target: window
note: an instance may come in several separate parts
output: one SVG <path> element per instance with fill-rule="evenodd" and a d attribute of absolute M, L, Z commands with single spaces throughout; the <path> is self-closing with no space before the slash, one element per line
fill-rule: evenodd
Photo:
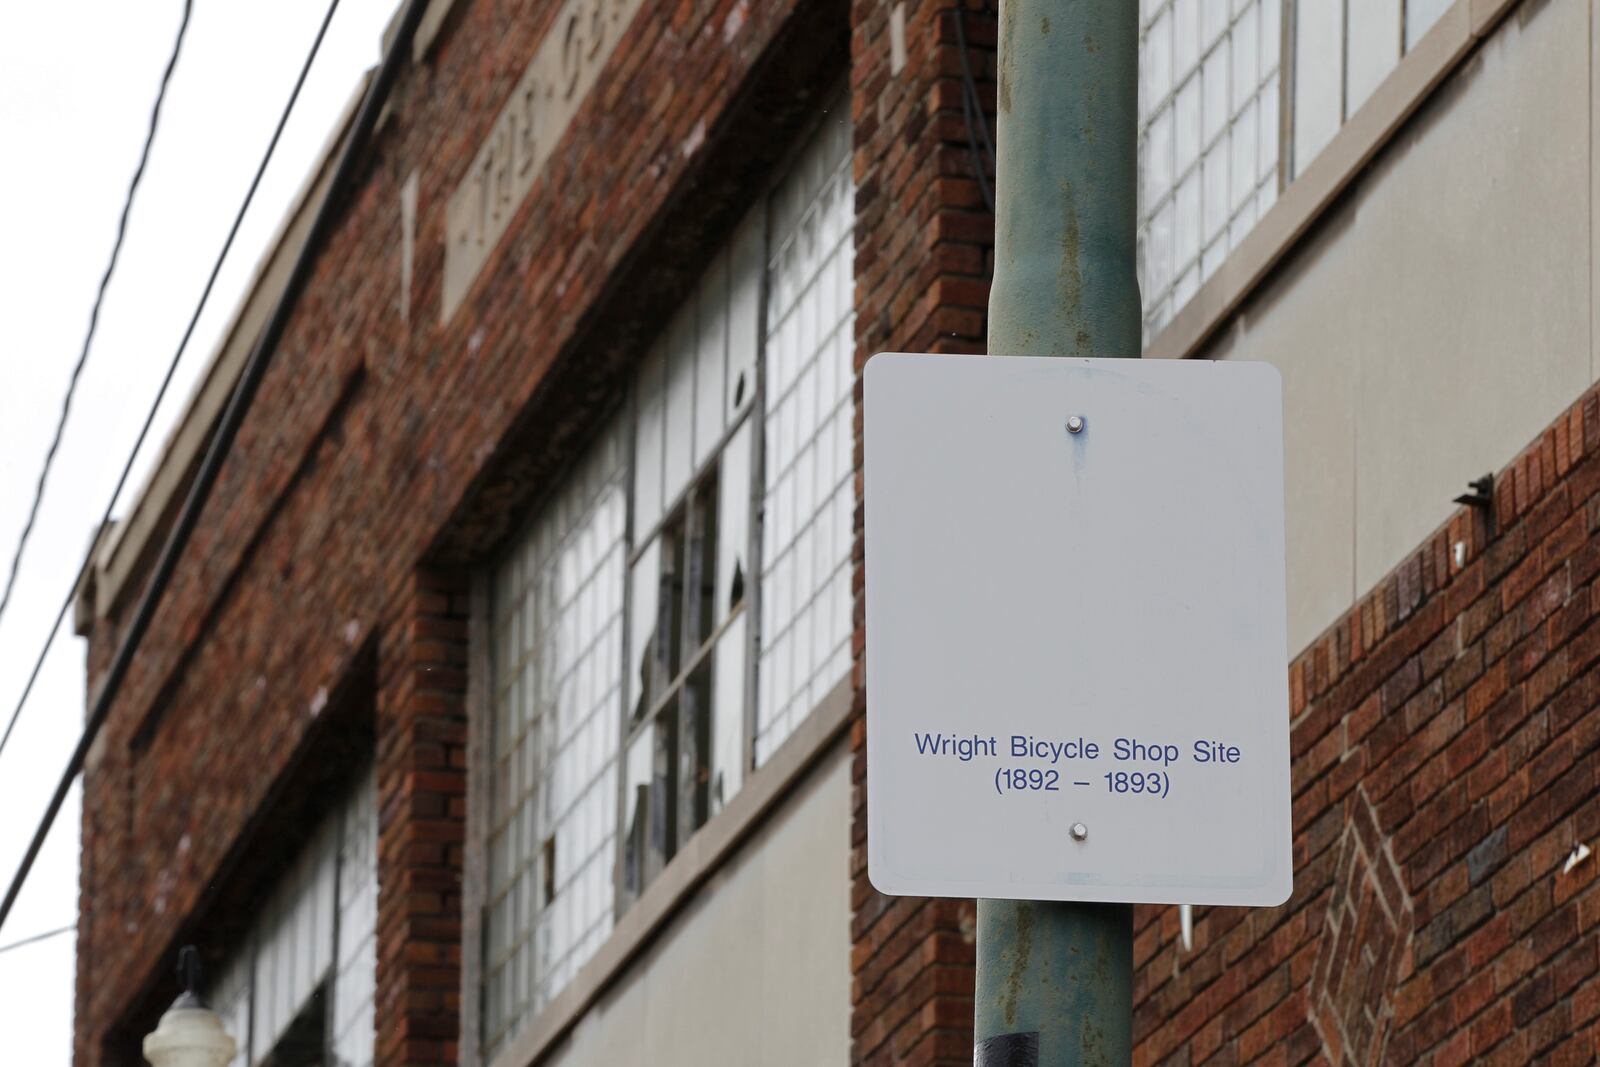
<path fill-rule="evenodd" d="M 748 760 L 744 743 L 749 688 L 747 595 L 751 582 L 755 396 L 763 229 L 759 212 L 748 219 L 714 261 L 643 365 L 636 388 L 634 545 L 630 573 L 630 686 L 621 878 L 625 903 L 636 897 L 688 838 L 739 789 Z"/>
<path fill-rule="evenodd" d="M 1373 92 L 1404 55 L 1418 43 L 1449 6 L 1449 0 L 1295 0 L 1294 90 L 1293 95 L 1293 173 L 1301 173 Z"/>
<path fill-rule="evenodd" d="M 371 1067 L 375 1032 L 377 819 L 374 776 L 369 769 L 348 798 L 314 831 L 306 847 L 274 889 L 241 946 L 224 965 L 208 998 L 239 1045 L 231 1067 L 291 1067 L 336 1062 L 342 1067 Z"/>
<path fill-rule="evenodd" d="M 1215 271 L 1277 197 L 1279 151 L 1279 67 L 1282 0 L 1142 0 L 1139 168 L 1139 262 L 1147 338 L 1159 331 Z"/>
<path fill-rule="evenodd" d="M 777 189 L 773 197 L 765 343 L 766 397 L 761 654 L 755 761 L 763 764 L 813 706 L 849 672 L 851 619 L 850 554 L 855 497 L 853 489 L 853 202 L 847 124 L 827 126 L 819 142 Z"/>
<path fill-rule="evenodd" d="M 614 921 L 850 669 L 853 413 L 853 196 L 847 111 L 839 105 L 800 149 L 791 165 L 707 265 L 696 285 L 644 355 L 624 406 L 492 572 L 488 615 L 490 748 L 482 966 L 482 1047 L 490 1057 L 569 983 L 610 934 Z"/>
<path fill-rule="evenodd" d="M 615 424 L 569 477 L 512 554 L 498 567 L 492 582 L 493 667 L 492 798 L 488 812 L 483 1017 L 485 1048 L 494 1050 L 516 1022 L 541 1008 L 609 934 L 613 913 L 611 863 L 614 828 L 616 739 L 620 720 L 626 466 L 623 427 Z"/>

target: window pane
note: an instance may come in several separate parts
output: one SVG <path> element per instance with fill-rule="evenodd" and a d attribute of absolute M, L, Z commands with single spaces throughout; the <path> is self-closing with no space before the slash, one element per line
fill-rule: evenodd
<path fill-rule="evenodd" d="M 374 773 L 369 766 L 311 827 L 291 861 L 266 887 L 266 901 L 245 918 L 232 951 L 219 968 L 205 995 L 239 1044 L 229 1067 L 283 1060 L 305 1047 L 307 1037 L 316 1034 L 351 1067 L 371 1067 L 373 1056 L 376 919 L 376 833 Z"/>
<path fill-rule="evenodd" d="M 490 840 L 490 897 L 486 911 L 485 1047 L 493 1050 L 543 1007 L 580 963 L 593 930 L 610 928 L 612 902 L 608 891 L 597 898 L 588 890 L 596 870 L 610 871 L 614 829 L 615 761 L 621 690 L 620 658 L 624 511 L 623 425 L 620 421 L 592 448 L 494 575 L 491 618 L 508 620 L 517 627 L 516 659 L 496 658 L 490 698 L 498 728 L 492 740 L 491 786 L 498 812 Z M 649 440 L 636 436 L 635 455 L 650 453 Z M 651 409 L 640 382 L 640 422 Z"/>
<path fill-rule="evenodd" d="M 838 288 L 823 281 L 850 271 L 853 203 L 847 142 L 842 137 L 818 135 L 804 150 L 796 171 L 814 191 L 808 201 L 797 195 L 799 177 L 783 184 L 775 195 L 789 213 L 775 218 L 771 270 L 768 343 L 782 354 L 768 380 L 767 442 L 763 537 L 761 700 L 757 742 L 758 761 L 775 748 L 796 722 L 811 710 L 808 699 L 815 666 L 808 623 L 804 649 L 796 628 L 807 615 L 818 588 L 848 556 L 849 546 L 834 544 L 832 558 L 817 559 L 813 530 L 819 516 L 827 516 L 839 484 L 848 485 L 848 462 L 838 463 L 836 426 L 849 423 L 854 374 L 845 371 L 853 336 L 853 307 L 824 293 Z M 822 448 L 835 448 L 826 461 L 819 459 Z M 803 663 L 793 659 L 796 648 L 804 652 Z M 775 225 L 788 220 L 790 230 Z"/>
<path fill-rule="evenodd" d="M 1196 167 L 1179 187 L 1175 200 L 1174 227 L 1174 253 L 1175 269 L 1179 274 L 1198 256 L 1200 248 L 1202 171 Z"/>
<path fill-rule="evenodd" d="M 1221 265 L 1226 256 L 1227 248 L 1227 241 L 1225 235 L 1219 237 L 1203 251 L 1201 262 L 1201 277 L 1202 281 L 1210 278 Z"/>
<path fill-rule="evenodd" d="M 1229 70 L 1227 41 L 1222 41 L 1207 56 L 1203 65 L 1203 139 L 1208 148 L 1226 127 L 1230 115 L 1228 82 Z"/>
<path fill-rule="evenodd" d="M 1229 0 L 1201 0 L 1201 50 L 1205 50 L 1222 37 L 1228 27 L 1230 15 Z"/>
<path fill-rule="evenodd" d="M 1258 181 L 1271 180 L 1275 186 L 1278 160 L 1279 122 L 1279 81 L 1274 76 L 1263 88 L 1258 98 L 1259 106 L 1258 131 Z"/>
<path fill-rule="evenodd" d="M 1200 156 L 1202 129 L 1201 118 L 1201 78 L 1196 72 L 1182 85 L 1177 94 L 1175 105 L 1174 138 L 1175 153 L 1174 172 L 1180 179 Z"/>
<path fill-rule="evenodd" d="M 1253 100 L 1248 107 L 1236 118 L 1230 133 L 1231 158 L 1230 169 L 1232 188 L 1230 208 L 1235 212 L 1252 198 L 1256 187 L 1257 109 Z"/>
<path fill-rule="evenodd" d="M 638 414 L 635 436 L 634 493 L 635 527 L 642 534 L 647 532 L 659 521 L 663 505 L 662 489 L 665 413 L 665 360 L 663 351 L 656 345 L 646 357 L 636 383 Z"/>
<path fill-rule="evenodd" d="M 1345 118 L 1353 115 L 1398 61 L 1400 54 L 1401 17 L 1399 0 L 1347 0 L 1346 95 Z"/>
<path fill-rule="evenodd" d="M 1225 141 L 1207 153 L 1203 166 L 1204 184 L 1204 196 L 1203 235 L 1208 242 L 1223 229 L 1230 217 L 1229 204 L 1228 146 Z"/>
<path fill-rule="evenodd" d="M 1293 131 L 1294 135 L 1293 173 L 1297 175 L 1303 172 L 1339 128 L 1342 113 L 1341 66 L 1342 5 L 1321 0 L 1296 0 Z"/>
<path fill-rule="evenodd" d="M 680 844 L 687 841 L 709 816 L 709 796 L 713 710 L 712 705 L 711 664 L 708 658 L 692 671 L 677 699 L 676 767 L 673 784 L 676 790 L 677 823 L 674 840 Z"/>
<path fill-rule="evenodd" d="M 1263 75 L 1278 69 L 1282 45 L 1282 6 L 1287 0 L 1258 0 L 1257 5 L 1260 25 L 1259 34 L 1260 65 Z"/>
<path fill-rule="evenodd" d="M 714 717 L 713 761 L 710 801 L 713 814 L 730 801 L 742 785 L 748 758 L 745 745 L 745 722 L 747 671 L 747 614 L 740 614 L 719 637 L 712 659 L 714 675 L 713 701 Z"/>
<path fill-rule="evenodd" d="M 1170 191 L 1173 180 L 1173 154 L 1174 120 L 1173 110 L 1169 107 L 1161 111 L 1150 124 L 1144 143 L 1143 194 L 1145 211 L 1152 211 Z"/>
<path fill-rule="evenodd" d="M 1175 205 L 1169 201 L 1153 218 L 1144 242 L 1146 262 L 1145 275 L 1152 291 L 1164 292 L 1170 283 L 1172 271 L 1172 223 Z"/>
<path fill-rule="evenodd" d="M 1198 61 L 1200 54 L 1199 0 L 1176 0 L 1173 10 L 1174 25 L 1173 32 L 1173 59 L 1174 81 L 1180 80 Z"/>
<path fill-rule="evenodd" d="M 1240 208 L 1230 224 L 1228 245 L 1230 251 L 1237 249 L 1256 221 L 1255 210 L 1255 199 L 1252 195 Z"/>
<path fill-rule="evenodd" d="M 1158 108 L 1172 85 L 1172 18 L 1170 12 L 1164 12 L 1151 26 L 1140 54 L 1144 108 L 1152 111 Z"/>
<path fill-rule="evenodd" d="M 659 616 L 660 538 L 651 540 L 630 571 L 629 640 L 629 654 L 633 665 L 630 680 L 633 703 L 633 718 L 638 719 L 656 702 L 665 683 L 658 675 L 657 664 L 660 654 L 656 635 Z"/>
<path fill-rule="evenodd" d="M 733 607 L 742 602 L 749 569 L 750 513 L 752 494 L 751 448 L 753 433 L 750 421 L 746 421 L 731 437 L 720 462 L 718 498 L 719 509 L 714 621 L 719 625 Z"/>
<path fill-rule="evenodd" d="M 726 356 L 728 339 L 728 277 L 726 252 L 715 258 L 700 282 L 696 300 L 698 311 L 695 381 L 696 394 L 695 415 L 694 463 L 697 468 L 707 460 L 720 440 L 724 429 Z"/>
<path fill-rule="evenodd" d="M 692 470 L 692 449 L 694 394 L 695 317 L 692 306 L 675 316 L 667 335 L 665 476 L 664 481 L 664 507 L 670 507 L 687 486 Z"/>
<path fill-rule="evenodd" d="M 653 770 L 654 737 L 652 731 L 647 730 L 640 733 L 629 747 L 626 761 L 624 791 L 625 817 L 622 828 L 623 846 L 621 881 L 620 889 L 629 900 L 637 897 L 646 883 L 645 877 L 649 847 L 649 799 Z"/>
<path fill-rule="evenodd" d="M 1406 0 L 1405 23 L 1405 50 L 1409 53 L 1449 7 L 1452 0 Z"/>
<path fill-rule="evenodd" d="M 763 244 L 762 213 L 759 208 L 751 211 L 735 235 L 730 255 L 729 276 L 729 328 L 725 423 L 731 425 L 754 397 L 756 384 L 755 375 L 756 358 L 760 343 L 759 323 Z"/>
<path fill-rule="evenodd" d="M 684 528 L 683 601 L 683 645 L 680 660 L 686 667 L 712 633 L 716 612 L 714 599 L 719 534 L 718 527 L 717 479 L 714 473 L 697 485 L 691 494 Z"/>
<path fill-rule="evenodd" d="M 1259 58 L 1256 8 L 1252 7 L 1246 9 L 1235 25 L 1231 37 L 1231 62 L 1232 109 L 1236 114 L 1252 99 L 1259 81 L 1258 57 Z"/>

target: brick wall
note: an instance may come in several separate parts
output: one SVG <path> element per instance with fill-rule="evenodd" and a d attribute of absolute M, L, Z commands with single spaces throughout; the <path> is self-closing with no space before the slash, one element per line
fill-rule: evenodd
<path fill-rule="evenodd" d="M 380 795 L 378 1063 L 454 1063 L 460 1010 L 463 605 L 457 577 L 488 561 L 597 427 L 651 338 L 843 75 L 848 62 L 848 10 L 842 0 L 647 0 L 457 313 L 439 322 L 445 204 L 559 7 L 553 0 L 476 0 L 459 3 L 426 58 L 404 70 L 307 287 L 86 768 L 74 1060 L 82 1067 L 137 1063 L 138 1040 L 174 995 L 170 974 L 174 947 L 193 939 L 215 960 L 251 904 L 250 885 L 269 884 L 304 820 L 293 799 L 376 753 Z M 408 301 L 401 301 L 401 189 L 417 178 L 416 259 Z M 89 628 L 91 692 L 125 625 L 122 605 Z M 363 691 L 363 723 L 328 743 L 320 726 L 353 685 Z"/>
<path fill-rule="evenodd" d="M 857 233 L 857 371 L 877 351 L 978 352 L 984 349 L 989 280 L 992 274 L 994 221 L 984 205 L 975 167 L 985 162 L 974 155 L 962 106 L 963 81 L 955 18 L 962 10 L 970 65 L 987 113 L 993 116 L 997 6 L 981 1 L 964 10 L 938 0 L 904 0 L 906 68 L 893 73 L 890 22 L 895 5 L 889 0 L 855 0 L 852 9 L 852 100 L 856 125 Z M 974 912 L 972 902 L 884 897 L 866 881 L 866 765 L 864 715 L 864 548 L 861 509 L 857 507 L 853 561 L 855 598 L 852 841 L 852 1064 L 971 1064 Z M 861 492 L 861 409 L 858 383 L 856 418 L 857 499 Z"/>
<path fill-rule="evenodd" d="M 1561 873 L 1574 844 L 1600 840 L 1600 393 L 1592 389 L 1496 479 L 1492 526 L 1486 513 L 1462 510 L 1291 664 L 1295 891 L 1287 905 L 1274 909 L 1196 908 L 1192 951 L 1181 947 L 1177 908 L 1140 907 L 1136 914 L 1136 1064 L 1590 1064 L 1600 1057 L 1600 855 Z M 966 902 L 887 900 L 870 891 L 862 871 L 863 805 L 856 807 L 856 1063 L 969 1063 L 972 911 Z"/>
<path fill-rule="evenodd" d="M 456 1063 L 461 989 L 463 882 L 467 787 L 467 686 L 469 590 L 464 574 L 425 570 L 418 572 L 396 617 L 397 625 L 385 636 L 379 648 L 380 678 L 376 728 L 379 832 L 378 953 L 375 1000 L 380 1020 L 374 1062 L 385 1064 Z"/>
<path fill-rule="evenodd" d="M 1247 914 L 1218 909 L 1197 917 L 1195 954 L 1180 960 L 1161 921 L 1148 915 L 1139 936 L 1145 1062 L 1218 1055 L 1243 1061 L 1269 1053 L 1294 1063 L 1318 1052 L 1329 1060 L 1454 1063 L 1590 1063 L 1600 1052 L 1600 899 L 1594 859 L 1560 874 L 1572 845 L 1600 837 L 1600 671 L 1600 586 L 1600 396 L 1591 390 L 1497 478 L 1492 529 L 1484 517 L 1460 512 L 1291 666 L 1296 892 L 1286 908 Z M 1452 557 L 1457 542 L 1466 546 L 1463 565 Z M 1206 1003 L 1184 1019 L 1183 1004 Z"/>

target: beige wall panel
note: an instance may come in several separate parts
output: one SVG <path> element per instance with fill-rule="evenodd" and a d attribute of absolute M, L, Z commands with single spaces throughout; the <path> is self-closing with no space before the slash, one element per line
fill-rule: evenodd
<path fill-rule="evenodd" d="M 1272 361 L 1285 375 L 1291 654 L 1296 653 L 1447 518 L 1468 479 L 1503 466 L 1576 397 L 1590 380 L 1589 10 L 1578 0 L 1550 0 L 1525 5 L 1444 85 L 1256 296 L 1206 355 Z"/>
<path fill-rule="evenodd" d="M 1356 577 L 1358 590 L 1366 591 L 1447 517 L 1468 479 L 1502 467 L 1579 395 L 1589 382 L 1588 11 L 1582 2 L 1550 0 L 1524 20 L 1513 16 L 1485 46 L 1474 69 L 1430 106 L 1419 129 L 1405 136 L 1372 177 L 1370 194 L 1360 199 L 1347 241 L 1370 248 L 1352 279 L 1364 312 L 1351 323 L 1362 339 L 1357 420 Z"/>
<path fill-rule="evenodd" d="M 848 1063 L 850 992 L 849 897 L 849 754 L 838 744 L 772 818 L 708 884 L 575 1028 L 569 1040 L 542 1062 L 565 1067 L 602 1063 L 650 1064 L 654 1067 L 703 1067 L 708 1063 L 736 1063 L 762 1067 L 829 1067 Z"/>
<path fill-rule="evenodd" d="M 762 969 L 763 1009 L 757 1024 L 763 1044 L 761 1062 L 766 1067 L 802 1067 L 849 1062 L 851 978 L 849 888 L 850 757 L 841 750 L 822 773 L 827 779 L 810 805 L 815 811 L 784 829 L 784 844 L 766 859 L 766 873 L 762 883 L 765 922 L 761 926 L 761 951 L 773 964 Z"/>
<path fill-rule="evenodd" d="M 1285 508 L 1289 655 L 1306 646 L 1352 602 L 1354 587 L 1354 534 L 1351 512 L 1355 489 L 1355 365 L 1358 351 L 1348 334 L 1334 330 L 1308 345 L 1300 334 L 1306 321 L 1324 313 L 1325 297 L 1300 277 L 1305 273 L 1297 264 L 1275 278 L 1271 288 L 1247 309 L 1243 330 L 1213 343 L 1207 356 L 1265 360 L 1277 366 L 1283 376 L 1285 431 Z"/>

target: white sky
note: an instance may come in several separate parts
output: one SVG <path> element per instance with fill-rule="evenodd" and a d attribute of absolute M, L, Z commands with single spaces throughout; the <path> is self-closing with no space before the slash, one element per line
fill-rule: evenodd
<path fill-rule="evenodd" d="M 0 732 L 9 717 L 54 615 L 84 556 L 90 536 L 322 17 L 328 0 L 277 0 L 269 5 L 197 0 L 128 234 L 12 603 L 0 623 Z M 182 1 L 86 0 L 77 4 L 11 4 L 0 21 L 0 361 L 0 582 L 11 558 L 86 324 L 179 18 Z M 139 488 L 285 209 L 365 69 L 377 63 L 381 37 L 397 0 L 343 0 L 327 39 L 117 512 Z M 78 735 L 84 712 L 84 644 L 71 633 L 70 614 L 0 764 L 0 895 L 10 881 Z M 75 947 L 71 934 L 0 953 L 0 1035 L 7 1062 L 52 1067 L 70 1063 Z M 76 921 L 79 809 L 75 790 L 1 935 L 0 946 Z"/>

